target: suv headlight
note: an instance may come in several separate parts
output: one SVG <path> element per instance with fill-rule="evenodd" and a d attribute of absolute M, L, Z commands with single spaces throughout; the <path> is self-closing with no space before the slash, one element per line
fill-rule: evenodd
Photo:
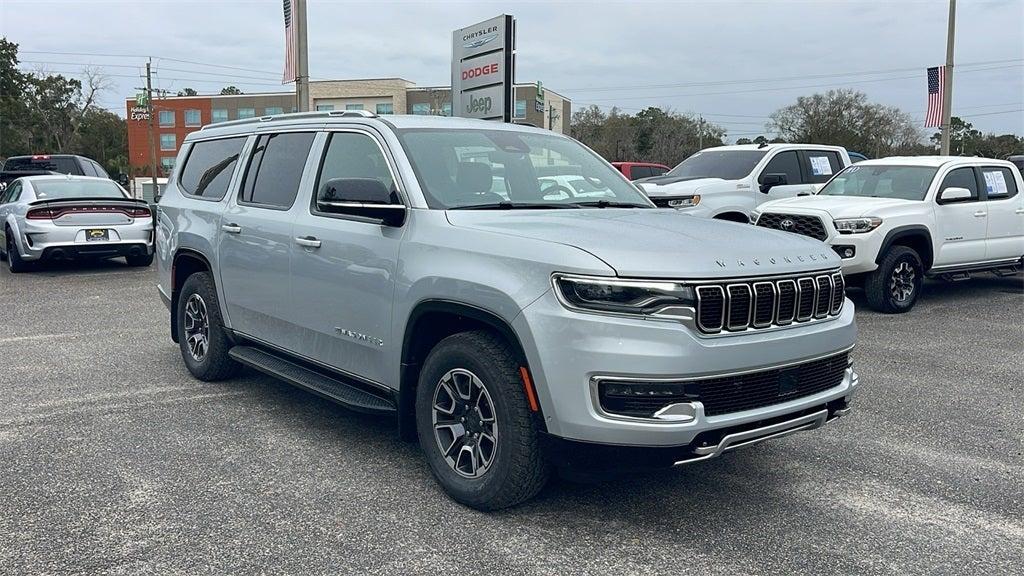
<path fill-rule="evenodd" d="M 701 197 L 700 195 L 694 195 L 690 196 L 680 197 L 668 200 L 667 205 L 673 208 L 687 208 L 696 206 L 700 203 Z"/>
<path fill-rule="evenodd" d="M 756 225 L 757 222 L 761 214 L 759 211 L 754 210 L 750 212 L 748 216 L 749 220 L 749 223 L 752 224 Z"/>
<path fill-rule="evenodd" d="M 650 315 L 678 306 L 695 307 L 694 288 L 679 283 L 576 276 L 556 274 L 553 277 L 553 284 L 562 303 L 570 308 L 601 312 L 637 315 Z"/>
<path fill-rule="evenodd" d="M 834 220 L 834 225 L 838 232 L 845 234 L 864 233 L 872 231 L 882 223 L 882 219 L 875 217 L 863 217 L 861 218 L 847 218 Z"/>

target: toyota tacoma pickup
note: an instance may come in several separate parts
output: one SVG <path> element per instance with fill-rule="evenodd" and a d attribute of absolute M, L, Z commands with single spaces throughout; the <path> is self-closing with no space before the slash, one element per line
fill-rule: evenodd
<path fill-rule="evenodd" d="M 247 365 L 358 411 L 395 416 L 401 436 L 418 441 L 435 478 L 454 500 L 486 511 L 510 506 L 534 496 L 552 471 L 596 473 L 626 467 L 674 466 L 703 461 L 760 441 L 822 426 L 847 413 L 859 381 L 850 361 L 856 333 L 853 306 L 846 300 L 838 256 L 817 240 L 753 226 L 690 218 L 672 209 L 658 209 L 614 168 L 575 140 L 536 128 L 464 119 L 422 116 L 377 116 L 368 112 L 342 111 L 278 116 L 216 124 L 188 135 L 157 211 L 158 289 L 170 312 L 171 334 L 189 371 L 200 380 L 223 380 Z M 540 185 L 550 160 L 588 183 L 588 195 L 556 194 Z"/>
<path fill-rule="evenodd" d="M 688 214 L 746 223 L 750 212 L 761 203 L 775 199 L 812 194 L 833 175 L 852 163 L 847 152 L 843 147 L 802 144 L 761 144 L 724 146 L 704 149 L 690 156 L 666 174 L 640 180 L 635 182 L 657 206 L 676 208 Z"/>
<path fill-rule="evenodd" d="M 920 296 L 925 275 L 952 280 L 967 279 L 974 272 L 994 272 L 1004 276 L 1020 271 L 1024 247 L 1024 186 L 1020 173 L 1010 162 L 981 158 L 937 157 L 897 157 L 863 161 L 837 174 L 817 195 L 767 202 L 751 213 L 751 220 L 759 226 L 787 231 L 827 242 L 842 259 L 842 268 L 851 285 L 862 285 L 871 308 L 888 314 L 909 311 Z"/>

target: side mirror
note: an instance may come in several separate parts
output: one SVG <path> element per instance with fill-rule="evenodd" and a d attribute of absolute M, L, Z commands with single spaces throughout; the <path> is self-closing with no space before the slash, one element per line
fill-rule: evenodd
<path fill-rule="evenodd" d="M 786 185 L 788 181 L 786 174 L 782 173 L 769 173 L 763 175 L 760 180 L 760 190 L 762 193 L 766 193 L 774 186 Z"/>
<path fill-rule="evenodd" d="M 939 200 L 943 202 L 954 202 L 971 199 L 972 195 L 968 189 L 961 187 L 947 187 L 940 193 Z"/>
<path fill-rule="evenodd" d="M 323 184 L 317 194 L 317 208 L 323 212 L 356 216 L 380 220 L 382 224 L 389 226 L 402 226 L 406 215 L 406 207 L 398 201 L 397 196 L 390 191 L 381 180 L 370 178 L 334 178 Z"/>

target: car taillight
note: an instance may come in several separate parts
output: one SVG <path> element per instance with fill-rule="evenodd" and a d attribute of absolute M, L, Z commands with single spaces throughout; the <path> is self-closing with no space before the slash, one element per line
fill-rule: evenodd
<path fill-rule="evenodd" d="M 151 211 L 147 208 L 129 208 L 127 211 L 128 215 L 137 218 L 148 218 L 152 216 Z"/>
<path fill-rule="evenodd" d="M 26 215 L 26 219 L 39 220 L 48 220 L 53 218 L 56 211 L 48 208 L 41 209 L 36 209 L 28 211 Z"/>

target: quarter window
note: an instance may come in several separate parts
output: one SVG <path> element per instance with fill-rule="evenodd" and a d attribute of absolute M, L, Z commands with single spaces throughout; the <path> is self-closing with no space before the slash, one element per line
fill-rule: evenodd
<path fill-rule="evenodd" d="M 765 168 L 762 172 L 759 182 L 763 182 L 764 176 L 768 174 L 784 174 L 787 180 L 786 185 L 802 184 L 802 180 L 797 151 L 785 151 L 777 154 L 770 160 Z"/>
<path fill-rule="evenodd" d="M 329 180 L 337 178 L 357 178 L 380 180 L 392 193 L 392 203 L 401 204 L 387 161 L 376 142 L 368 135 L 352 132 L 336 132 L 331 134 L 317 180 L 317 191 Z M 313 208 L 315 209 L 315 193 Z"/>
<path fill-rule="evenodd" d="M 192 147 L 187 158 L 179 180 L 179 185 L 188 194 L 218 201 L 224 197 L 246 137 L 232 138 L 197 142 Z"/>
<path fill-rule="evenodd" d="M 242 185 L 240 201 L 266 207 L 286 209 L 291 206 L 298 192 L 300 181 L 313 140 L 315 133 L 283 133 L 259 135 Z"/>
<path fill-rule="evenodd" d="M 977 201 L 979 195 L 977 181 L 975 174 L 974 169 L 970 167 L 964 167 L 953 170 L 946 175 L 939 189 L 939 196 L 945 189 L 953 187 L 965 188 L 971 192 L 970 199 L 962 201 Z"/>
<path fill-rule="evenodd" d="M 0 204 L 10 203 L 16 201 L 20 195 L 21 189 L 21 182 L 14 182 L 10 186 L 4 194 L 0 196 Z"/>
<path fill-rule="evenodd" d="M 1012 170 L 1006 167 L 981 167 L 982 178 L 982 182 L 986 189 L 987 198 L 995 200 L 1009 198 L 1015 196 L 1018 192 L 1015 179 Z"/>

